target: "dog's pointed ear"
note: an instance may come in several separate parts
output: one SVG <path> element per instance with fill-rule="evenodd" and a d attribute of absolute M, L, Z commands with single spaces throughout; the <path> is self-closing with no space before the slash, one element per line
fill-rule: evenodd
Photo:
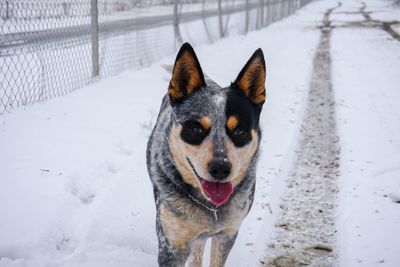
<path fill-rule="evenodd" d="M 178 52 L 172 73 L 172 78 L 169 84 L 168 93 L 170 97 L 171 103 L 175 103 L 180 102 L 196 90 L 202 87 L 206 86 L 204 76 L 200 65 L 196 55 L 192 47 L 189 43 L 184 43 Z"/>
<path fill-rule="evenodd" d="M 259 47 L 254 53 L 243 68 L 239 74 L 237 78 L 233 84 L 240 90 L 249 98 L 253 104 L 262 106 L 265 101 L 265 88 L 266 70 L 264 57 L 263 52 Z"/>

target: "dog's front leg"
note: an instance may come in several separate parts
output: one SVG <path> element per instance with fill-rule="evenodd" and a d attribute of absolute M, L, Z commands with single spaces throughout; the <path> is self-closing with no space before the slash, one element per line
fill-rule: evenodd
<path fill-rule="evenodd" d="M 191 250 L 187 247 L 182 247 L 178 248 L 171 245 L 165 235 L 161 225 L 157 219 L 157 232 L 159 249 L 158 256 L 158 262 L 160 267 L 184 267 L 187 259 Z"/>
<path fill-rule="evenodd" d="M 205 244 L 207 240 L 202 238 L 195 241 L 191 244 L 191 252 L 188 260 L 189 262 L 189 267 L 202 267 L 202 262 Z"/>
<path fill-rule="evenodd" d="M 156 224 L 159 247 L 158 262 L 160 267 L 184 267 L 187 259 L 190 253 L 190 249 L 189 244 L 190 244 L 191 236 L 188 236 L 188 231 L 180 224 L 181 220 L 172 213 L 161 204 L 157 207 L 157 211 Z"/>
<path fill-rule="evenodd" d="M 190 251 L 188 248 L 175 248 L 171 246 L 168 245 L 164 246 L 159 245 L 159 247 L 158 262 L 160 267 L 184 267 L 187 259 L 189 255 Z"/>
<path fill-rule="evenodd" d="M 238 232 L 233 233 L 235 234 L 219 234 L 213 237 L 212 240 L 211 252 L 210 267 L 223 267 L 225 263 L 229 253 L 236 239 Z"/>

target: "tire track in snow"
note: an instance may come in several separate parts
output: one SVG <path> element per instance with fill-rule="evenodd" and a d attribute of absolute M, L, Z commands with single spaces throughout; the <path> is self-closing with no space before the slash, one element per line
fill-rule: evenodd
<path fill-rule="evenodd" d="M 332 28 L 329 17 L 332 11 L 341 5 L 339 2 L 337 7 L 327 10 L 324 15 L 323 24 L 320 28 L 321 34 L 319 45 L 313 62 L 313 71 L 304 119 L 300 131 L 299 145 L 293 170 L 287 181 L 287 191 L 280 205 L 280 212 L 270 244 L 267 249 L 267 259 L 261 263 L 265 266 L 301 266 L 305 265 L 318 266 L 329 266 L 336 265 L 337 252 L 335 243 L 336 239 L 335 216 L 337 190 L 337 177 L 339 173 L 339 139 L 336 132 L 335 113 L 335 105 L 331 81 L 330 38 Z"/>
<path fill-rule="evenodd" d="M 370 16 L 377 11 L 367 11 L 367 5 L 365 2 L 361 2 L 361 6 L 358 11 L 346 11 L 338 12 L 335 14 L 356 15 L 360 15 L 364 17 L 364 20 L 360 21 L 353 21 L 341 24 L 342 25 L 336 25 L 332 28 L 350 28 L 354 27 L 369 28 L 375 28 L 380 29 L 384 31 L 388 34 L 395 40 L 400 41 L 400 34 L 394 30 L 395 25 L 400 25 L 400 20 L 382 20 L 374 19 Z"/>
<path fill-rule="evenodd" d="M 361 2 L 362 6 L 360 10 L 361 15 L 363 15 L 365 19 L 364 24 L 380 28 L 389 34 L 394 39 L 398 41 L 400 41 L 400 34 L 399 34 L 391 27 L 398 24 L 400 24 L 400 21 L 396 20 L 392 21 L 384 21 L 376 20 L 372 19 L 370 15 L 373 12 L 369 11 L 366 11 L 367 6 L 365 2 Z"/>

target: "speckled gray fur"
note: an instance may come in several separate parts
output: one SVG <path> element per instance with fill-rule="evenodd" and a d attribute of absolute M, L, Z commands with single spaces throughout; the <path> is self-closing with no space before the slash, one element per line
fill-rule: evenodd
<path fill-rule="evenodd" d="M 197 90 L 179 105 L 172 105 L 168 93 L 164 96 L 156 123 L 148 143 L 147 152 L 147 168 L 153 185 L 157 213 L 156 218 L 156 227 L 159 245 L 158 261 L 160 266 L 184 266 L 189 255 L 191 246 L 177 248 L 171 245 L 162 226 L 160 215 L 161 204 L 177 217 L 186 218 L 190 216 L 186 211 L 174 206 L 177 197 L 186 204 L 203 213 L 215 224 L 215 230 L 220 225 L 225 224 L 228 216 L 244 210 L 247 215 L 253 202 L 255 187 L 255 167 L 257 159 L 257 151 L 253 154 L 245 176 L 235 188 L 233 193 L 227 202 L 217 207 L 207 200 L 201 192 L 185 182 L 175 165 L 174 159 L 170 150 L 169 141 L 170 133 L 173 126 L 183 122 L 190 117 L 210 116 L 213 125 L 207 138 L 211 138 L 214 149 L 213 158 L 226 158 L 224 142 L 228 137 L 225 130 L 227 117 L 225 113 L 228 94 L 231 87 L 222 88 L 206 77 L 206 86 Z M 230 235 L 226 235 L 216 230 L 210 233 L 206 232 L 198 236 L 195 241 L 206 239 L 212 237 L 219 242 L 218 249 L 222 259 L 220 266 L 223 266 L 237 235 L 237 231 Z M 207 207 L 218 208 L 218 216 L 216 222 L 213 213 Z M 260 141 L 261 133 L 257 126 L 258 141 Z M 233 208 L 231 202 L 235 203 Z"/>

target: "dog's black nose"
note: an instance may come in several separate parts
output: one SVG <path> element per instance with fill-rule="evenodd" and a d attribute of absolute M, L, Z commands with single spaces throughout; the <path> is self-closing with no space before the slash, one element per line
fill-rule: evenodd
<path fill-rule="evenodd" d="M 229 162 L 222 160 L 215 160 L 211 162 L 210 163 L 208 169 L 209 172 L 214 179 L 220 180 L 224 179 L 229 176 L 231 170 L 231 166 L 229 163 Z"/>

